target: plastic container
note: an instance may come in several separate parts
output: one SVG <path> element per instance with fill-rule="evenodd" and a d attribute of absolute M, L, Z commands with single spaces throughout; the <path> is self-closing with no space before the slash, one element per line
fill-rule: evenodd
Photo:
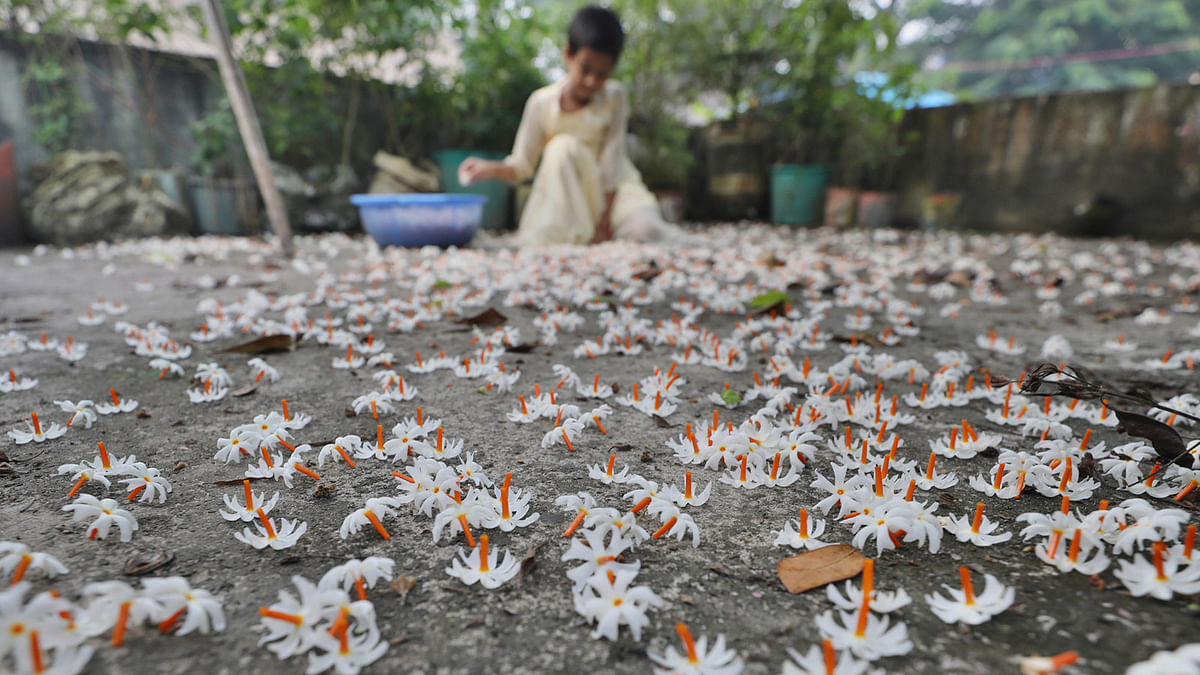
<path fill-rule="evenodd" d="M 457 170 L 462 161 L 472 156 L 490 160 L 503 160 L 507 154 L 462 150 L 445 150 L 432 153 L 439 166 L 444 190 L 448 193 L 481 195 L 487 198 L 483 211 L 481 223 L 486 230 L 502 230 L 509 229 L 509 206 L 512 187 L 507 181 L 495 180 L 482 180 L 465 187 L 458 181 Z"/>
<path fill-rule="evenodd" d="M 859 196 L 857 207 L 857 223 L 863 228 L 884 228 L 892 226 L 897 198 L 895 193 L 875 191 L 862 191 Z"/>
<path fill-rule="evenodd" d="M 829 166 L 816 164 L 804 165 L 784 165 L 771 166 L 771 199 L 772 221 L 778 224 L 793 225 L 810 225 L 819 223 L 823 215 L 822 202 L 829 176 Z"/>
<path fill-rule="evenodd" d="M 257 226 L 257 200 L 254 185 L 244 180 L 201 177 L 188 177 L 184 183 L 189 196 L 193 219 L 200 234 L 227 235 L 245 235 Z"/>
<path fill-rule="evenodd" d="M 826 191 L 824 213 L 824 226 L 829 227 L 848 227 L 855 222 L 856 205 L 859 199 L 859 191 L 851 188 L 837 187 L 831 187 Z"/>
<path fill-rule="evenodd" d="M 488 197 L 474 194 L 359 194 L 351 195 L 350 200 L 358 209 L 366 231 L 382 246 L 419 247 L 429 245 L 444 247 L 466 245 L 471 241 L 480 224 Z"/>

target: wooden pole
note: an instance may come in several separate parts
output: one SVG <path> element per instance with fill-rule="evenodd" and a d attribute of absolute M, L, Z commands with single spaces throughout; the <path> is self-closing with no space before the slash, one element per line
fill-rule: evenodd
<path fill-rule="evenodd" d="M 217 53 L 217 57 L 224 86 L 231 102 L 242 140 L 267 210 L 269 221 L 279 241 L 284 257 L 291 258 L 295 253 L 286 212 L 271 170 L 269 156 L 259 123 L 240 67 L 233 57 L 231 39 L 219 0 L 203 0 L 202 4 L 212 41 Z"/>

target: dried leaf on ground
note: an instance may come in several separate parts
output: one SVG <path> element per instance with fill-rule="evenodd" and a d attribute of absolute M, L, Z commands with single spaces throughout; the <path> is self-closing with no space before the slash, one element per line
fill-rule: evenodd
<path fill-rule="evenodd" d="M 652 415 L 652 418 L 657 426 L 661 428 L 673 428 L 675 425 L 672 424 L 664 418 L 658 415 Z"/>
<path fill-rule="evenodd" d="M 242 388 L 240 388 L 230 393 L 235 397 L 243 397 L 251 394 L 256 391 L 256 386 L 252 385 L 247 386 Z"/>
<path fill-rule="evenodd" d="M 1099 312 L 1096 317 L 1097 322 L 1106 322 L 1124 318 L 1129 318 L 1134 317 L 1140 314 L 1146 309 L 1146 305 L 1132 305 L 1130 306 L 1124 306 L 1113 308 Z"/>
<path fill-rule="evenodd" d="M 780 259 L 771 251 L 766 251 L 757 258 L 756 262 L 761 265 L 773 268 L 783 266 L 787 263 Z"/>
<path fill-rule="evenodd" d="M 526 576 L 532 572 L 536 566 L 536 556 L 539 549 L 549 543 L 550 539 L 546 539 L 530 547 L 522 558 L 520 565 L 518 580 L 524 583 Z"/>
<path fill-rule="evenodd" d="M 150 553 L 139 552 L 125 562 L 124 569 L 124 574 L 130 576 L 140 576 L 148 574 L 169 564 L 175 559 L 175 553 L 164 550 Z"/>
<path fill-rule="evenodd" d="M 860 551 L 850 545 L 836 544 L 780 560 L 777 567 L 779 578 L 789 592 L 793 594 L 800 593 L 820 586 L 854 577 L 862 571 L 866 559 Z"/>
<path fill-rule="evenodd" d="M 848 336 L 835 336 L 833 341 L 841 343 L 850 343 L 854 342 L 868 345 L 874 347 L 886 347 L 887 345 L 878 337 L 866 332 L 855 332 Z"/>
<path fill-rule="evenodd" d="M 407 595 L 414 587 L 417 580 L 413 577 L 409 577 L 405 575 L 400 575 L 388 584 L 400 597 L 400 605 L 403 606 L 406 602 Z"/>
<path fill-rule="evenodd" d="M 538 347 L 539 343 L 535 341 L 530 342 L 525 342 L 510 346 L 505 346 L 505 351 L 511 353 L 529 353 Z"/>
<path fill-rule="evenodd" d="M 494 308 L 490 308 L 476 315 L 455 320 L 455 323 L 476 326 L 498 326 L 506 323 L 508 319 Z"/>
<path fill-rule="evenodd" d="M 648 281 L 660 275 L 663 270 L 657 266 L 657 263 L 650 261 L 649 265 L 633 273 L 631 278 L 643 281 Z"/>
<path fill-rule="evenodd" d="M 265 480 L 272 480 L 271 478 L 265 477 L 251 477 L 247 478 L 240 478 L 227 480 L 215 481 L 211 484 L 216 485 L 241 485 L 245 481 L 249 481 L 253 482 Z"/>
<path fill-rule="evenodd" d="M 1120 423 L 1116 430 L 1131 435 L 1149 440 L 1161 459 L 1165 461 L 1172 461 L 1186 468 L 1190 468 L 1193 460 L 1187 454 L 1186 445 L 1177 431 L 1164 423 L 1142 414 L 1113 409 Z"/>
<path fill-rule="evenodd" d="M 265 336 L 243 344 L 238 345 L 222 350 L 223 353 L 235 353 L 258 354 L 287 351 L 293 351 L 295 347 L 295 340 L 291 335 L 280 334 Z"/>

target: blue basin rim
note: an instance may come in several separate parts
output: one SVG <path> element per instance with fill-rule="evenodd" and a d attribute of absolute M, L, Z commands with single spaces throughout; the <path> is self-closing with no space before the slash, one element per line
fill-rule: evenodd
<path fill-rule="evenodd" d="M 487 201 L 487 196 L 474 194 L 418 193 L 408 194 L 354 194 L 350 196 L 351 204 L 358 206 L 386 206 L 411 204 L 430 205 L 444 205 L 449 206 L 479 204 Z"/>

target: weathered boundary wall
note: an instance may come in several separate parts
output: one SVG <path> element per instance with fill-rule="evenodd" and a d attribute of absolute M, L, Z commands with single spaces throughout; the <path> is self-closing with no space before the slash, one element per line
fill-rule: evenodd
<path fill-rule="evenodd" d="M 951 192 L 963 195 L 954 225 L 987 231 L 1054 231 L 1073 234 L 1104 234 L 1176 239 L 1200 237 L 1200 86 L 1159 86 L 1154 88 L 1005 99 L 910 111 L 904 122 L 905 129 L 920 132 L 919 142 L 901 160 L 898 173 L 899 218 L 912 224 L 928 221 L 922 205 L 933 193 Z"/>
<path fill-rule="evenodd" d="M 83 117 L 83 132 L 76 149 L 114 150 L 120 153 L 127 165 L 133 168 L 163 168 L 188 165 L 194 146 L 190 125 L 215 105 L 222 93 L 219 81 L 205 73 L 198 65 L 200 60 L 131 48 L 122 53 L 114 46 L 81 41 L 78 45 L 84 68 L 75 81 L 76 89 L 89 110 Z M 10 139 L 14 142 L 18 174 L 24 180 L 28 166 L 48 159 L 46 151 L 34 141 L 35 122 L 30 116 L 30 99 L 21 81 L 29 56 L 12 38 L 0 36 L 0 142 Z"/>

